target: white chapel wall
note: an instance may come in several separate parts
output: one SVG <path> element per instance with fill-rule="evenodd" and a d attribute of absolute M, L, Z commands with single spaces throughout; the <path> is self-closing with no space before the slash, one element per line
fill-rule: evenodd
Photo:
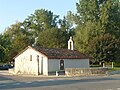
<path fill-rule="evenodd" d="M 43 59 L 43 75 L 48 75 L 48 60 L 45 56 Z"/>
<path fill-rule="evenodd" d="M 15 59 L 15 73 L 26 74 L 36 74 L 37 76 L 38 72 L 38 68 L 37 55 L 39 55 L 39 65 L 41 65 L 41 57 L 44 57 L 45 60 L 47 58 L 45 57 L 41 54 L 34 50 L 30 48 L 27 49 L 27 50 L 22 53 L 17 57 Z M 30 55 L 32 55 L 32 61 L 30 61 Z M 41 67 L 39 67 L 39 71 L 41 74 Z"/>

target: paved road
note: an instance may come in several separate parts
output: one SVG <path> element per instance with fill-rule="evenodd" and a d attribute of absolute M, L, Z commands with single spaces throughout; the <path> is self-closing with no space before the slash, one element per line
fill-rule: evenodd
<path fill-rule="evenodd" d="M 51 77 L 45 77 L 41 76 L 37 77 L 31 76 L 27 77 L 25 76 L 9 75 L 5 73 L 7 72 L 0 72 L 0 90 L 120 90 L 120 75 L 101 76 L 82 77 L 65 77 L 61 76 L 57 77 L 49 76 Z"/>

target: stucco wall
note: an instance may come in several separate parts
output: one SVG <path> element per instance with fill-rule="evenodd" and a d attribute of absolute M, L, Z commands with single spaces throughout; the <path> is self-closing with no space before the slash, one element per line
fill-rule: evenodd
<path fill-rule="evenodd" d="M 89 68 L 89 59 L 65 59 L 64 62 L 65 68 Z"/>
<path fill-rule="evenodd" d="M 64 68 L 89 68 L 89 59 L 63 59 L 64 61 Z M 48 66 L 49 70 L 48 68 L 49 72 L 55 71 L 59 71 L 60 69 L 60 60 L 62 59 L 49 59 L 48 62 Z"/>
<path fill-rule="evenodd" d="M 45 58 L 43 60 L 43 75 L 48 75 L 48 60 L 49 59 Z"/>
<path fill-rule="evenodd" d="M 55 71 L 59 71 L 60 69 L 59 70 L 60 64 L 59 66 L 60 62 L 60 59 L 49 59 L 48 62 L 48 68 L 49 72 Z"/>
<path fill-rule="evenodd" d="M 29 48 L 26 50 L 25 51 L 15 58 L 15 73 L 18 74 L 33 74 L 38 75 L 38 68 L 37 55 L 39 55 L 39 74 L 43 73 L 46 74 L 48 68 L 44 66 L 48 65 L 47 64 L 46 60 L 47 62 L 47 58 L 43 55 L 30 48 Z M 41 63 L 42 65 L 41 61 L 43 61 L 43 68 L 41 68 Z M 32 55 L 32 61 L 30 61 L 30 55 Z M 44 68 L 44 70 L 40 70 L 43 69 Z M 42 72 L 43 71 L 45 72 Z"/>

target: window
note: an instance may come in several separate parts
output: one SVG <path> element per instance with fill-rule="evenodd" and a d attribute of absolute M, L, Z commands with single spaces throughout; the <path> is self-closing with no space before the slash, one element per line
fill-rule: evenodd
<path fill-rule="evenodd" d="M 32 61 L 32 55 L 30 55 L 30 61 Z"/>

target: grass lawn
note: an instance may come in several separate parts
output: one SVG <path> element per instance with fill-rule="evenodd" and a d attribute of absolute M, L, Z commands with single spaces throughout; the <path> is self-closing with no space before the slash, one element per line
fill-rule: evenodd
<path fill-rule="evenodd" d="M 120 67 L 115 67 L 113 68 L 109 68 L 109 71 L 115 71 L 120 70 Z"/>

